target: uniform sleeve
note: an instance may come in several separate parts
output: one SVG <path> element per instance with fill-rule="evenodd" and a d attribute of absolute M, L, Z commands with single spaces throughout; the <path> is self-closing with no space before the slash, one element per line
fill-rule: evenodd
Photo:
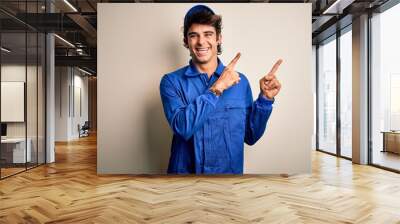
<path fill-rule="evenodd" d="M 246 116 L 245 143 L 249 145 L 253 145 L 260 139 L 264 132 L 266 128 L 267 122 L 271 114 L 272 110 L 272 105 L 274 101 L 268 99 L 261 94 L 259 96 L 253 103 L 252 92 L 249 84 L 246 93 L 246 105 L 247 103 Z"/>
<path fill-rule="evenodd" d="M 164 112 L 169 124 L 172 129 L 174 133 L 180 136 L 186 140 L 190 139 L 193 134 L 203 125 L 205 121 L 211 113 L 215 110 L 218 97 L 213 93 L 209 90 L 205 91 L 203 94 L 196 97 L 194 101 L 189 103 L 190 104 L 185 103 L 182 93 L 178 90 L 172 81 L 171 81 L 166 74 L 162 79 L 160 85 L 160 93 L 163 106 Z"/>

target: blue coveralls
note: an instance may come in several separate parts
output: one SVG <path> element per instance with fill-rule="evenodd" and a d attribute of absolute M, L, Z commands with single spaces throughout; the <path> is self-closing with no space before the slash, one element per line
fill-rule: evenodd
<path fill-rule="evenodd" d="M 272 111 L 273 101 L 266 98 L 260 94 L 257 100 L 253 102 L 251 89 L 247 78 L 240 73 L 240 82 L 226 90 L 219 97 L 212 93 L 209 89 L 222 73 L 225 66 L 218 58 L 218 67 L 210 79 L 206 73 L 200 73 L 190 60 L 189 65 L 163 76 L 160 85 L 160 93 L 165 114 L 169 124 L 173 131 L 173 135 L 170 160 L 169 159 L 168 173 L 177 174 L 201 173 L 210 174 L 243 174 L 243 160 L 244 142 L 250 145 L 255 144 L 265 131 L 266 125 Z"/>

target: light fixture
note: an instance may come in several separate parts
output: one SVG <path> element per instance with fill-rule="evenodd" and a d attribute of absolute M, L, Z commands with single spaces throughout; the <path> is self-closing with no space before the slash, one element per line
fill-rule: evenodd
<path fill-rule="evenodd" d="M 7 53 L 10 53 L 12 51 L 4 47 L 1 47 L 1 51 L 3 51 Z"/>
<path fill-rule="evenodd" d="M 322 14 L 342 14 L 344 9 L 354 2 L 356 0 L 337 0 L 332 4 L 328 7 L 328 8 L 324 10 Z"/>
<path fill-rule="evenodd" d="M 68 5 L 74 12 L 78 12 L 78 10 L 69 2 L 67 1 L 69 0 L 64 0 L 64 3 Z"/>
<path fill-rule="evenodd" d="M 74 48 L 75 48 L 75 45 L 74 45 L 65 39 L 60 36 L 56 34 L 53 35 L 68 45 Z"/>
<path fill-rule="evenodd" d="M 77 47 L 76 51 L 78 55 L 86 55 L 83 50 L 84 49 L 78 48 Z"/>
<path fill-rule="evenodd" d="M 77 66 L 78 70 L 79 70 L 84 73 L 89 75 L 90 76 L 94 75 L 89 72 L 78 67 Z"/>

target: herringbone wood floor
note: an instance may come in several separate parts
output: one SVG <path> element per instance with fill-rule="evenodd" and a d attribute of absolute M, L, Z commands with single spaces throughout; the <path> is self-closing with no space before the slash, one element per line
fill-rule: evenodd
<path fill-rule="evenodd" d="M 313 173 L 308 175 L 278 176 L 208 177 L 192 176 L 181 177 L 171 176 L 96 176 L 96 140 L 94 136 L 73 142 L 56 145 L 56 163 L 40 167 L 7 179 L 0 181 L 0 223 L 370 223 L 375 224 L 400 223 L 400 175 L 368 166 L 353 165 L 351 162 L 318 152 L 313 152 Z"/>

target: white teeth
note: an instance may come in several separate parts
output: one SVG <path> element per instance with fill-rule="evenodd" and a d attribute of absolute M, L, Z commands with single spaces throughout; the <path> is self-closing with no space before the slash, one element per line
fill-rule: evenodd
<path fill-rule="evenodd" d="M 204 56 L 208 54 L 208 52 L 209 48 L 196 48 L 196 51 L 199 56 Z"/>

